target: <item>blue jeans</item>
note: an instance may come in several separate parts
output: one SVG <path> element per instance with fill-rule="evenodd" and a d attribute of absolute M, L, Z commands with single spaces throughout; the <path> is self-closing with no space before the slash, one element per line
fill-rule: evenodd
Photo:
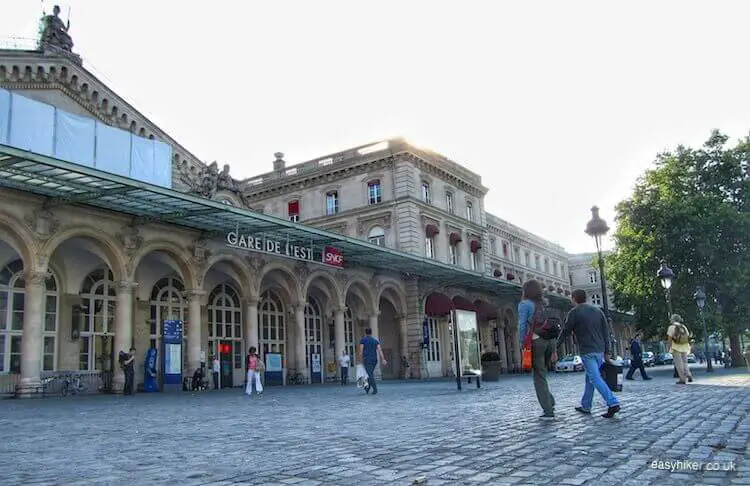
<path fill-rule="evenodd" d="M 585 374 L 585 384 L 584 393 L 581 402 L 581 407 L 586 410 L 591 410 L 594 391 L 594 387 L 599 392 L 604 399 L 608 407 L 611 407 L 619 404 L 619 402 L 604 380 L 601 374 L 601 368 L 604 362 L 604 353 L 589 353 L 581 356 L 583 362 Z"/>
<path fill-rule="evenodd" d="M 377 394 L 377 385 L 374 372 L 377 362 L 364 362 L 364 366 L 368 376 L 368 383 L 373 394 Z"/>

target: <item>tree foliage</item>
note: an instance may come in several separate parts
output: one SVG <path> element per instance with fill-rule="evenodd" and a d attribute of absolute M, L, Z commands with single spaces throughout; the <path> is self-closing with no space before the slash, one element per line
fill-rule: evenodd
<path fill-rule="evenodd" d="M 619 203 L 616 208 L 615 250 L 607 259 L 607 268 L 616 306 L 621 309 L 634 309 L 639 325 L 647 336 L 665 336 L 668 312 L 662 288 L 656 276 L 660 260 L 664 259 L 677 275 L 671 291 L 674 312 L 682 315 L 692 332 L 703 337 L 693 296 L 697 285 L 703 285 L 708 298 L 704 312 L 710 327 L 715 324 L 729 336 L 733 354 L 739 351 L 739 334 L 750 322 L 750 207 L 748 199 L 750 187 L 750 136 L 727 148 L 728 137 L 715 130 L 700 150 L 681 146 L 674 151 L 657 155 L 654 168 L 649 170 L 637 181 L 632 197 Z"/>

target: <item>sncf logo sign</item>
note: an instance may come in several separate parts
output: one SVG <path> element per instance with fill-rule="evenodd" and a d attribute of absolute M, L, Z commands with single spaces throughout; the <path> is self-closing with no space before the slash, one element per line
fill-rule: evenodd
<path fill-rule="evenodd" d="M 323 253 L 323 263 L 329 265 L 339 267 L 344 267 L 344 260 L 343 256 L 339 250 L 333 247 L 325 246 Z"/>

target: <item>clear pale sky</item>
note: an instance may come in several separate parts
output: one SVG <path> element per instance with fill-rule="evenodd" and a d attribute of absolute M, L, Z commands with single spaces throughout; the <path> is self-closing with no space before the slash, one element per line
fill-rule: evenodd
<path fill-rule="evenodd" d="M 651 164 L 656 153 L 680 144 L 699 146 L 716 127 L 736 140 L 750 131 L 749 1 L 632 1 L 627 3 L 568 1 L 499 2 L 387 1 L 370 2 L 332 1 L 72 1 L 60 2 L 64 21 L 71 7 L 71 34 L 84 63 L 118 93 L 202 160 L 230 164 L 233 177 L 241 179 L 270 170 L 274 152 L 283 151 L 290 165 L 389 136 L 401 136 L 442 153 L 481 175 L 489 189 L 485 209 L 574 252 L 591 252 L 594 243 L 583 232 L 593 204 L 600 205 L 602 216 L 614 227 L 614 204 L 628 196 L 638 175 Z M 0 0 L 0 37 L 35 37 L 43 3 L 29 0 Z"/>

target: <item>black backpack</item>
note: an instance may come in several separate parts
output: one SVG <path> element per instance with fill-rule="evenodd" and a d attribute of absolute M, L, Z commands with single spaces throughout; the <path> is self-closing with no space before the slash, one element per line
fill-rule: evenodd
<path fill-rule="evenodd" d="M 532 318 L 533 326 L 533 332 L 543 339 L 549 340 L 558 338 L 561 333 L 560 319 L 557 318 L 550 315 L 546 306 L 540 302 L 535 305 L 535 311 Z"/>

